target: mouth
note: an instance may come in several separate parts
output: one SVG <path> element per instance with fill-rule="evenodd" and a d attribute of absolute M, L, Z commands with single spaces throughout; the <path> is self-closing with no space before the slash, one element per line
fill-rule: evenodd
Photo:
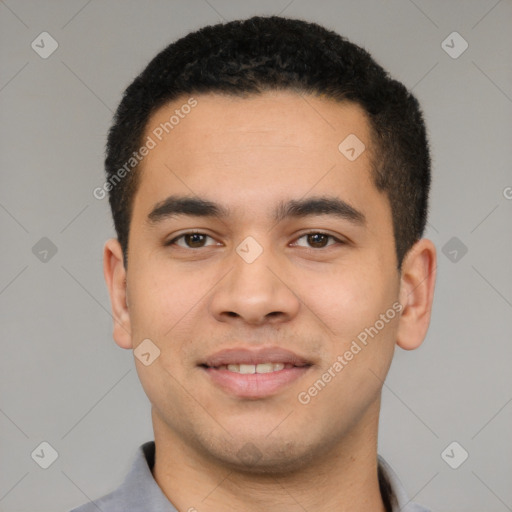
<path fill-rule="evenodd" d="M 250 399 L 259 399 L 269 397 L 277 394 L 306 374 L 313 365 L 313 363 L 294 353 L 280 348 L 271 347 L 257 350 L 249 350 L 245 348 L 237 349 L 227 349 L 212 355 L 199 365 L 205 373 L 211 384 L 234 397 Z"/>
<path fill-rule="evenodd" d="M 225 370 L 236 373 L 248 375 L 251 374 L 263 374 L 270 373 L 287 369 L 295 367 L 292 363 L 279 363 L 265 362 L 267 363 L 251 364 L 242 364 L 238 363 L 225 365 L 221 365 L 217 367 L 212 367 L 218 370 Z"/>

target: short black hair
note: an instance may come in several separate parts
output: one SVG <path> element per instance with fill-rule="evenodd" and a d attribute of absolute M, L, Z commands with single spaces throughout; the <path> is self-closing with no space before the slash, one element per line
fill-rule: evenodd
<path fill-rule="evenodd" d="M 150 116 L 163 105 L 184 95 L 216 93 L 245 97 L 271 90 L 288 90 L 320 96 L 342 102 L 354 102 L 363 108 L 368 117 L 371 133 L 372 176 L 376 187 L 387 195 L 391 208 L 397 260 L 399 271 L 405 254 L 423 234 L 427 220 L 428 200 L 431 179 L 429 147 L 424 120 L 418 101 L 404 85 L 391 77 L 371 56 L 367 51 L 334 32 L 314 23 L 276 16 L 257 16 L 244 20 L 238 20 L 204 27 L 181 38 L 158 53 L 126 89 L 115 115 L 108 136 L 105 164 L 110 204 L 116 231 L 126 266 L 131 216 L 140 173 L 133 155 L 141 146 Z M 133 161 L 133 169 L 127 168 L 128 161 Z"/>

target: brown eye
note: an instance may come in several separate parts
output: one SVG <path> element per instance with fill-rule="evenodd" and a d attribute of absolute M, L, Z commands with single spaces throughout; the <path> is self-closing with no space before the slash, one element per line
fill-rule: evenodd
<path fill-rule="evenodd" d="M 333 236 L 326 233 L 320 232 L 310 232 L 312 233 L 307 233 L 298 238 L 298 240 L 305 238 L 310 248 L 317 249 L 321 249 L 335 244 L 328 244 L 329 239 L 339 243 L 343 243 L 342 241 Z M 297 245 L 304 246 L 299 244 Z"/>
<path fill-rule="evenodd" d="M 194 233 L 190 234 L 184 235 L 184 239 L 186 243 L 189 247 L 195 248 L 199 246 L 200 247 L 202 247 L 205 240 L 205 235 Z"/>
<path fill-rule="evenodd" d="M 314 233 L 316 234 L 311 234 L 307 235 L 307 239 L 308 241 L 312 246 L 316 248 L 320 248 L 325 247 L 327 243 L 329 238 L 327 235 L 320 233 Z"/>
<path fill-rule="evenodd" d="M 188 232 L 190 233 L 185 233 L 171 240 L 165 244 L 167 246 L 176 245 L 179 247 L 187 249 L 196 249 L 205 247 L 204 243 L 207 238 L 212 238 L 207 235 L 203 233 L 193 232 Z M 182 238 L 185 245 L 178 244 L 177 241 L 181 240 Z"/>

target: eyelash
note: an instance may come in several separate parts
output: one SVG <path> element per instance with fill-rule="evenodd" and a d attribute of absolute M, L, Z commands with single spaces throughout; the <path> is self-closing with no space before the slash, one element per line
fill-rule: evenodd
<path fill-rule="evenodd" d="M 311 232 L 304 233 L 296 239 L 298 240 L 305 237 L 309 235 L 322 235 L 334 240 L 338 243 L 343 245 L 347 243 L 327 233 L 320 231 L 309 231 Z M 205 236 L 214 239 L 211 236 L 199 231 L 191 231 L 184 233 L 165 243 L 165 246 L 170 246 L 175 245 L 176 241 L 181 239 L 188 235 L 196 234 Z M 318 251 L 330 247 L 336 244 L 331 244 L 324 247 L 320 248 L 307 248 L 313 251 Z M 194 248 L 177 246 L 183 249 L 197 250 L 206 248 L 207 247 Z"/>

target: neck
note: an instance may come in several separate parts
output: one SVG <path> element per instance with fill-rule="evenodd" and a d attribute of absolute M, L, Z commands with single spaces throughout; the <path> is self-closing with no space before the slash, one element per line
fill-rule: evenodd
<path fill-rule="evenodd" d="M 325 454 L 312 460 L 306 467 L 295 472 L 282 474 L 257 474 L 228 467 L 221 462 L 204 455 L 166 425 L 153 410 L 153 421 L 155 436 L 155 464 L 153 470 L 154 478 L 171 503 L 179 510 L 207 512 L 232 511 L 265 512 L 314 510 L 318 512 L 343 512 L 366 511 L 385 512 L 379 485 L 377 466 L 377 435 L 380 400 L 378 400 L 350 432 Z"/>

